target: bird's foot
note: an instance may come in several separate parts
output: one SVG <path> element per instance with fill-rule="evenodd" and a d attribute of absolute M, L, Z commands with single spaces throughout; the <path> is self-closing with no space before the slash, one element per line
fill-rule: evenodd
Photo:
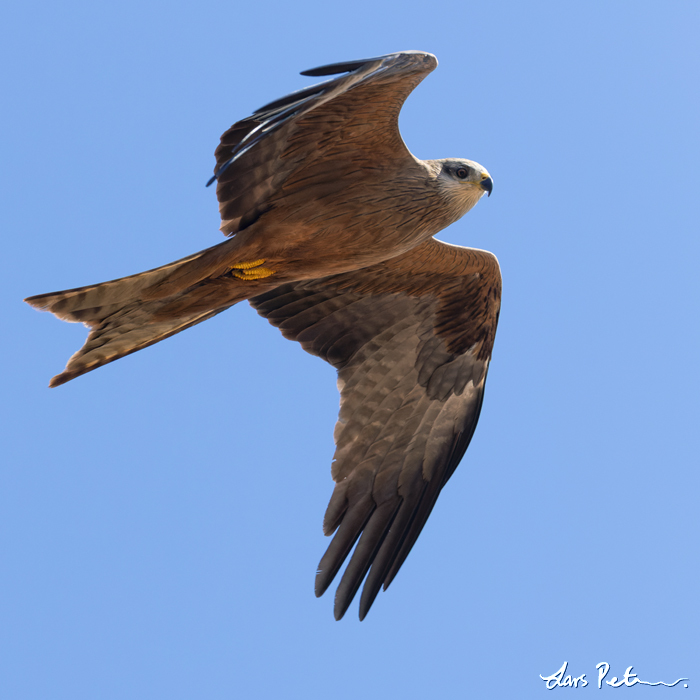
<path fill-rule="evenodd" d="M 231 272 L 233 276 L 239 279 L 250 281 L 265 278 L 274 274 L 274 270 L 262 266 L 265 261 L 264 259 L 238 263 L 230 266 Z"/>

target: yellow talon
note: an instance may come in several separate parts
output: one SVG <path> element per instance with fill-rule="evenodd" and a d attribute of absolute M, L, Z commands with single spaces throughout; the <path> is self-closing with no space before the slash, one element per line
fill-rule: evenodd
<path fill-rule="evenodd" d="M 230 266 L 231 274 L 236 278 L 249 281 L 268 277 L 274 274 L 274 271 L 261 265 L 265 262 L 264 258 L 259 260 L 239 263 Z"/>
<path fill-rule="evenodd" d="M 260 259 L 254 261 L 244 262 L 236 264 L 229 266 L 233 269 L 243 270 L 247 270 L 251 268 L 257 267 L 263 264 L 265 261 L 264 259 Z"/>
<path fill-rule="evenodd" d="M 268 268 L 262 267 L 258 267 L 250 270 L 243 270 L 239 272 L 235 271 L 232 271 L 232 275 L 243 280 L 254 280 L 268 277 L 274 274 L 274 271 Z"/>

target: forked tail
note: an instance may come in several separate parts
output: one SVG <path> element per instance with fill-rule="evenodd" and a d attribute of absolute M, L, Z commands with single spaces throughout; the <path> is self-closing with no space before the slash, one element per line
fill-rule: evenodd
<path fill-rule="evenodd" d="M 30 297 L 24 300 L 35 308 L 52 312 L 55 316 L 70 322 L 82 322 L 91 329 L 83 347 L 71 357 L 64 371 L 53 378 L 48 386 L 55 387 L 96 368 L 151 345 L 216 315 L 246 296 L 241 293 L 237 297 L 218 294 L 217 304 L 210 301 L 212 293 L 202 294 L 210 286 L 217 286 L 215 279 L 209 283 L 200 281 L 190 303 L 184 289 L 172 290 L 171 294 L 154 299 L 152 291 L 167 284 L 174 278 L 188 278 L 188 267 L 199 268 L 203 257 L 213 249 L 208 249 L 164 266 L 138 274 L 99 284 Z"/>

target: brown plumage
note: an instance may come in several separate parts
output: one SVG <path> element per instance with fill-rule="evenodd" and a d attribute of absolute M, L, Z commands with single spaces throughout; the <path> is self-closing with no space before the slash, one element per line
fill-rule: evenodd
<path fill-rule="evenodd" d="M 277 100 L 232 126 L 222 137 L 216 155 L 215 177 L 225 242 L 163 267 L 114 281 L 28 298 L 28 303 L 68 321 L 81 321 L 91 329 L 86 343 L 50 385 L 55 386 L 205 320 L 245 298 L 286 336 L 337 368 L 341 399 L 332 476 L 337 483 L 324 519 L 324 533 L 335 535 L 320 564 L 315 588 L 318 596 L 325 591 L 357 542 L 336 594 L 335 617 L 340 620 L 366 576 L 359 613 L 363 619 L 382 585 L 389 586 L 420 533 L 441 490 L 464 455 L 478 420 L 500 305 L 501 276 L 495 257 L 487 252 L 444 244 L 431 237 L 467 212 L 493 184 L 485 168 L 465 159 L 419 161 L 406 149 L 398 130 L 398 114 L 407 95 L 438 64 L 434 56 L 420 52 L 403 53 L 315 69 L 306 75 L 345 74 Z"/>

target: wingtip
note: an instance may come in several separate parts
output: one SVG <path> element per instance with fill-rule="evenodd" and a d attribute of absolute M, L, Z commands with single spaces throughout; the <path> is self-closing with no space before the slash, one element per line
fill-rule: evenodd
<path fill-rule="evenodd" d="M 366 581 L 361 595 L 359 607 L 359 617 L 360 621 L 364 620 L 371 608 L 381 588 L 381 582 L 377 585 L 368 587 L 369 582 Z"/>
<path fill-rule="evenodd" d="M 327 589 L 330 584 L 330 581 L 323 581 L 322 576 L 322 572 L 318 571 L 316 576 L 314 590 L 315 596 L 319 599 L 325 593 Z"/>
<path fill-rule="evenodd" d="M 351 603 L 351 599 L 348 600 L 345 596 L 340 597 L 336 595 L 334 607 L 334 617 L 336 621 L 340 621 L 346 613 Z"/>
<path fill-rule="evenodd" d="M 311 77 L 318 77 L 334 75 L 348 72 L 352 72 L 370 63 L 387 58 L 385 56 L 376 57 L 356 60 L 352 61 L 338 62 L 324 65 L 301 71 L 300 75 Z"/>
<path fill-rule="evenodd" d="M 431 53 L 418 50 L 406 50 L 374 57 L 352 61 L 340 62 L 324 65 L 309 69 L 300 72 L 301 75 L 311 77 L 317 77 L 333 75 L 354 71 L 370 63 L 400 56 L 414 55 L 421 56 L 424 62 L 430 65 L 431 70 L 435 68 L 438 64 L 437 58 Z"/>
<path fill-rule="evenodd" d="M 316 597 L 321 597 L 327 591 L 336 575 L 340 564 L 335 567 L 330 566 L 324 559 L 326 556 L 325 554 L 320 563 L 316 573 L 314 589 Z"/>

